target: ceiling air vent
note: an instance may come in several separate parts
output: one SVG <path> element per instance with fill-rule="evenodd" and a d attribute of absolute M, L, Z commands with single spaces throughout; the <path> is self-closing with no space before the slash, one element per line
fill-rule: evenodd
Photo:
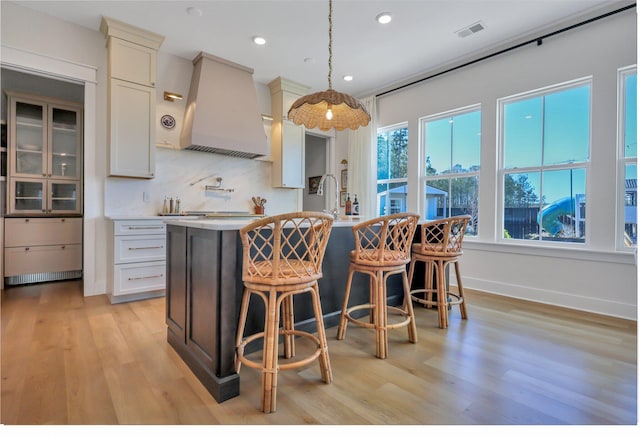
<path fill-rule="evenodd" d="M 455 32 L 459 37 L 463 38 L 475 33 L 479 32 L 485 28 L 485 26 L 480 21 L 465 27 Z"/>

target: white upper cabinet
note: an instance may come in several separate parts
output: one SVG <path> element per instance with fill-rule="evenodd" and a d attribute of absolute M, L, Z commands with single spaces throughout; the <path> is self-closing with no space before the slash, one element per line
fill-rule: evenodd
<path fill-rule="evenodd" d="M 274 187 L 285 188 L 305 188 L 305 176 L 304 172 L 305 164 L 305 126 L 297 125 L 287 119 L 287 113 L 293 102 L 307 93 L 309 87 L 279 77 L 268 84 L 271 92 L 272 115 L 273 119 L 271 130 L 271 156 L 273 173 L 272 178 Z"/>
<path fill-rule="evenodd" d="M 107 17 L 102 17 L 101 30 L 107 39 L 109 80 L 108 93 L 108 112 L 109 176 L 151 179 L 155 176 L 155 144 L 156 66 L 157 52 L 165 37 Z"/>
<path fill-rule="evenodd" d="M 158 50 L 124 40 L 119 38 L 111 37 L 108 41 L 108 45 L 110 77 L 119 79 L 150 87 L 155 87 L 156 77 L 156 65 L 157 51 Z"/>

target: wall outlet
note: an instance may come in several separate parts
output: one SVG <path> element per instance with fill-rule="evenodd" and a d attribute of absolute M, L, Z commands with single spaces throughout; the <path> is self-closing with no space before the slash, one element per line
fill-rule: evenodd
<path fill-rule="evenodd" d="M 144 191 L 143 190 L 143 194 L 142 198 L 143 196 L 143 202 L 147 202 L 148 203 L 150 201 L 150 197 L 148 192 Z"/>

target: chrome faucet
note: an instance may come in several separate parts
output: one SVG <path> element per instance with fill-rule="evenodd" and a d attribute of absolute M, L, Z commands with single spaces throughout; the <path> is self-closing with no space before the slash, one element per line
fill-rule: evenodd
<path fill-rule="evenodd" d="M 337 178 L 332 174 L 323 174 L 319 182 L 317 191 L 317 195 L 322 196 L 323 194 L 323 190 L 324 184 L 326 179 L 330 177 L 335 181 L 335 205 L 334 209 L 330 211 L 334 218 L 334 219 L 338 219 L 339 215 L 339 188 Z"/>

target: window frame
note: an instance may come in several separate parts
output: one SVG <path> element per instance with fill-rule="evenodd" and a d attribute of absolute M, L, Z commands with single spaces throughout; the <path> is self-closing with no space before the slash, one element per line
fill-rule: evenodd
<path fill-rule="evenodd" d="M 480 191 L 482 167 L 481 168 L 482 146 L 482 130 L 480 133 L 480 152 L 479 156 L 480 160 L 477 171 L 473 171 L 461 173 L 452 173 L 430 176 L 426 175 L 425 168 L 427 155 L 426 146 L 426 132 L 425 125 L 431 121 L 435 121 L 471 113 L 478 112 L 480 117 L 480 129 L 482 129 L 483 109 L 481 103 L 477 103 L 466 106 L 442 112 L 421 117 L 418 120 L 420 156 L 420 170 L 418 181 L 418 206 L 423 218 L 426 210 L 426 198 L 424 191 L 427 181 L 438 180 L 449 180 L 463 177 L 466 178 L 476 177 L 478 186 L 478 192 Z M 480 212 L 482 208 L 480 204 L 480 198 L 478 198 L 478 211 L 475 220 L 475 226 L 476 234 L 466 233 L 465 237 L 471 239 L 477 239 L 479 235 Z M 450 151 L 453 153 L 453 146 Z M 448 186 L 451 187 L 451 181 Z"/>
<path fill-rule="evenodd" d="M 633 246 L 626 246 L 624 243 L 624 238 L 626 195 L 625 178 L 626 180 L 626 165 L 631 164 L 636 164 L 636 173 L 638 168 L 637 145 L 636 146 L 636 156 L 632 157 L 625 157 L 625 109 L 626 105 L 625 80 L 628 76 L 635 75 L 637 80 L 637 64 L 619 68 L 617 72 L 617 101 L 618 105 L 617 110 L 617 154 L 616 159 L 617 163 L 616 172 L 616 194 L 615 247 L 616 251 L 625 252 L 633 252 L 637 250 L 637 244 Z"/>
<path fill-rule="evenodd" d="M 590 241 L 592 217 L 589 200 L 593 139 L 592 135 L 593 129 L 593 76 L 587 76 L 504 97 L 497 98 L 497 137 L 498 157 L 496 177 L 497 198 L 496 208 L 495 239 L 498 244 L 504 244 L 534 247 L 570 248 L 570 247 L 587 249 L 591 246 Z M 589 85 L 589 123 L 587 160 L 575 163 L 544 165 L 542 161 L 539 166 L 505 169 L 505 131 L 504 126 L 505 108 L 507 104 L 555 93 L 578 87 Z M 544 171 L 567 170 L 570 169 L 585 169 L 585 187 L 586 211 L 584 220 L 586 228 L 584 242 L 566 241 L 552 241 L 539 238 L 535 240 L 516 238 L 518 239 L 504 238 L 504 228 L 505 174 L 540 172 L 542 178 Z M 542 190 L 539 194 L 541 201 L 544 194 Z"/>

